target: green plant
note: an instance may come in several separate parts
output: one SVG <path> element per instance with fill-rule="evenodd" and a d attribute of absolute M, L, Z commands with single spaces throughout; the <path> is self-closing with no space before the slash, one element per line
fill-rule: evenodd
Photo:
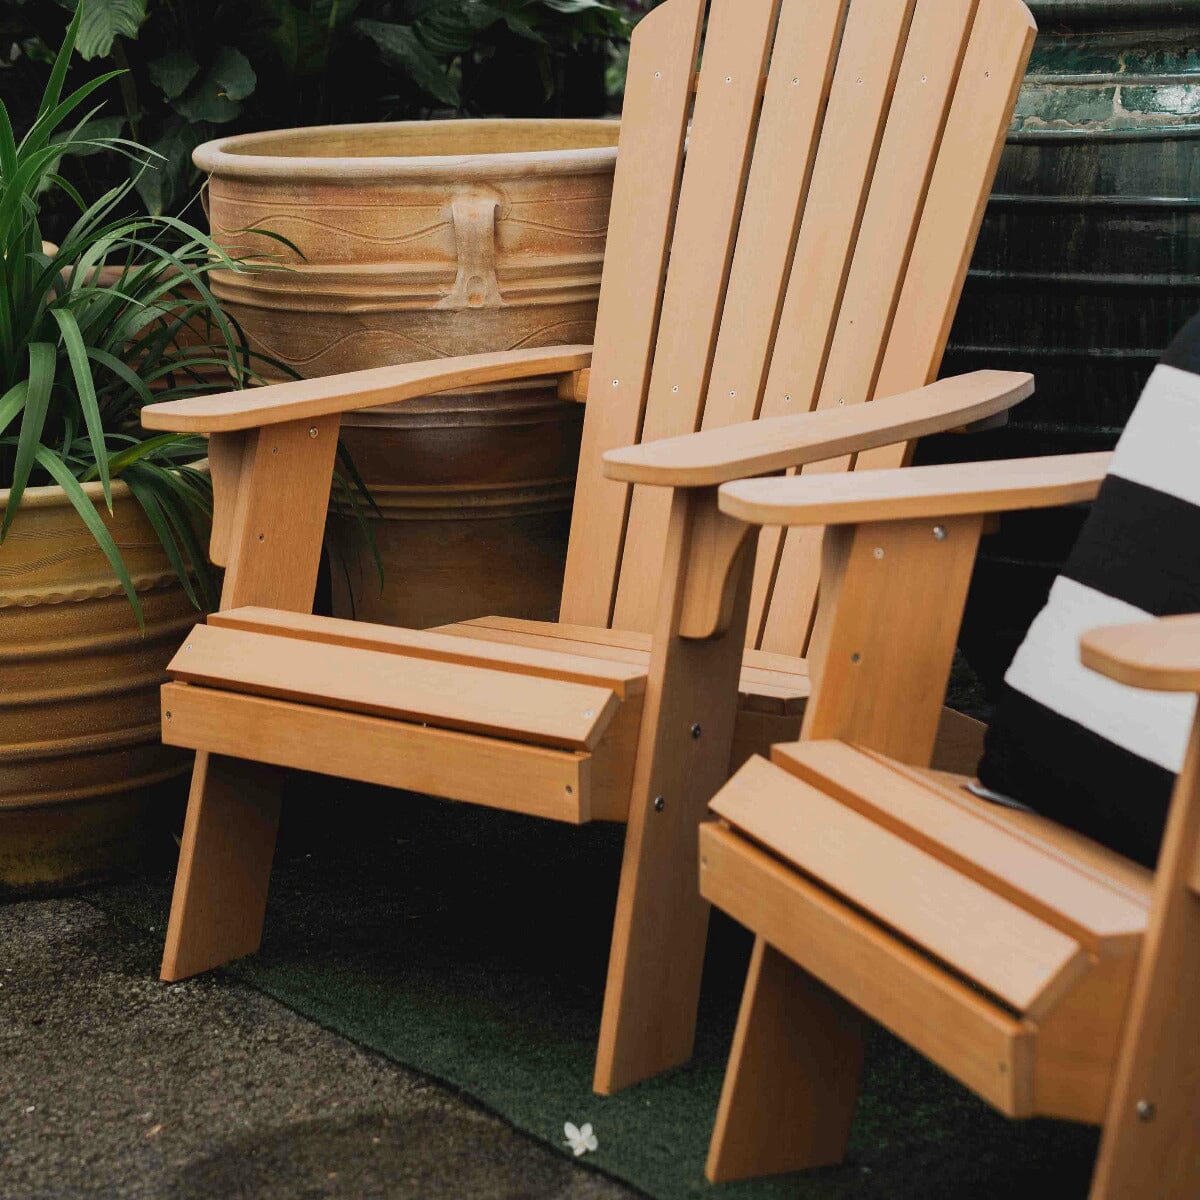
<path fill-rule="evenodd" d="M 113 216 L 136 183 L 128 179 L 89 205 L 59 171 L 63 156 L 94 151 L 118 152 L 144 171 L 152 165 L 153 154 L 132 141 L 95 133 L 96 110 L 85 106 L 115 73 L 102 74 L 62 97 L 69 60 L 83 25 L 83 11 L 76 12 L 56 57 L 33 123 L 18 141 L 7 106 L 0 103 L 0 485 L 10 489 L 0 528 L 0 542 L 9 534 L 27 486 L 51 482 L 61 487 L 110 563 L 141 622 L 141 613 L 132 580 L 100 512 L 81 485 L 96 480 L 111 514 L 113 480 L 124 480 L 145 512 L 182 585 L 197 607 L 215 603 L 214 579 L 197 532 L 212 514 L 208 477 L 190 465 L 204 455 L 203 439 L 178 435 L 144 436 L 137 419 L 144 403 L 238 387 L 254 380 L 251 359 L 240 333 L 221 312 L 206 282 L 213 269 L 247 270 L 198 230 L 173 216 Z M 44 247 L 39 222 L 40 205 L 54 192 L 66 197 L 76 214 L 56 252 Z"/>
<path fill-rule="evenodd" d="M 148 211 L 180 214 L 200 182 L 190 156 L 199 143 L 227 133 L 302 125 L 414 118 L 434 112 L 477 115 L 600 115 L 606 104 L 602 75 L 606 55 L 615 59 L 631 28 L 625 7 L 602 0 L 84 0 L 77 57 L 123 70 L 102 89 L 109 104 L 93 134 L 132 137 L 159 154 L 157 171 L 133 169 L 139 199 Z M 80 0 L 0 0 L 0 92 L 15 109 L 38 88 L 68 13 Z M 107 160 L 92 158 L 71 165 L 72 180 L 100 182 L 97 191 L 116 182 Z M 595 88 L 579 85 L 592 66 L 596 69 Z"/>

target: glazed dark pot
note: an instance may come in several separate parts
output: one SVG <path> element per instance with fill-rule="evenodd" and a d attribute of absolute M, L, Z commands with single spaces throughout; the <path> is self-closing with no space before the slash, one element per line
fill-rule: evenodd
<path fill-rule="evenodd" d="M 1018 409 L 1003 432 L 927 446 L 924 458 L 1009 457 L 1110 448 L 1117 439 L 1157 358 L 1179 328 L 1200 308 L 1200 0 L 1030 0 L 1040 29 L 943 366 L 944 375 L 986 367 L 1032 370 L 1037 378 L 1037 394 Z M 964 630 L 964 649 L 993 691 L 1077 533 L 1083 513 L 1007 518 L 999 535 L 985 540 Z"/>

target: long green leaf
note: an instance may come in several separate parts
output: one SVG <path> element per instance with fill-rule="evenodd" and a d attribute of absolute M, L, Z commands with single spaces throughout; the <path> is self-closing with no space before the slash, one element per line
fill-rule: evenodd
<path fill-rule="evenodd" d="M 75 382 L 79 403 L 93 451 L 99 468 L 98 473 L 108 511 L 112 513 L 111 485 L 108 468 L 104 430 L 87 353 L 75 316 L 68 308 L 52 307 L 51 313 L 60 328 Z"/>
<path fill-rule="evenodd" d="M 39 446 L 36 451 L 37 461 L 63 490 L 68 499 L 91 533 L 113 570 L 135 613 L 139 626 L 144 634 L 145 629 L 143 613 L 133 584 L 115 541 L 96 508 L 63 460 L 47 447 Z"/>
<path fill-rule="evenodd" d="M 3 521 L 0 525 L 0 542 L 5 538 L 18 509 L 39 449 L 55 375 L 56 354 L 52 343 L 36 342 L 29 345 L 29 370 L 21 428 L 18 436 L 12 481 Z"/>

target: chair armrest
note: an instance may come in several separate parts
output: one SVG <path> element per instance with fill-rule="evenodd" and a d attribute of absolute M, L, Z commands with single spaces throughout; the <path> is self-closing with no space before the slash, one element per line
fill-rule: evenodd
<path fill-rule="evenodd" d="M 719 500 L 720 511 L 748 523 L 760 525 L 835 525 L 991 513 L 1058 506 L 1094 500 L 1112 457 L 1108 452 L 972 463 L 740 481 L 721 486 Z"/>
<path fill-rule="evenodd" d="M 412 399 L 460 387 L 542 376 L 558 376 L 585 369 L 592 359 L 590 346 L 572 345 L 481 354 L 382 367 L 207 396 L 200 396 L 147 406 L 141 412 L 143 427 L 185 433 L 226 433 L 280 423 L 305 420 Z"/>
<path fill-rule="evenodd" d="M 1080 657 L 1085 666 L 1123 684 L 1151 690 L 1179 692 L 1200 692 L 1200 615 L 1182 615 L 1125 625 L 1103 627 L 1086 632 L 1081 641 Z"/>
<path fill-rule="evenodd" d="M 981 371 L 935 382 L 917 390 L 869 403 L 752 421 L 610 451 L 604 455 L 604 473 L 608 478 L 635 483 L 680 487 L 705 487 L 901 442 L 967 425 L 1003 412 L 1034 392 L 1033 376 L 1024 373 Z"/>

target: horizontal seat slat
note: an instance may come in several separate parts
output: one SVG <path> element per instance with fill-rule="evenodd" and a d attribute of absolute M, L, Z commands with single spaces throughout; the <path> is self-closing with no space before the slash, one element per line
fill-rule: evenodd
<path fill-rule="evenodd" d="M 582 752 L 552 749 L 450 730 L 424 727 L 385 718 L 171 682 L 161 688 L 164 744 L 422 793 L 577 824 L 594 819 L 595 790 L 591 756 Z"/>
<path fill-rule="evenodd" d="M 651 643 L 650 635 L 636 632 L 509 618 L 490 617 L 439 627 L 432 632 L 458 637 L 551 650 L 559 647 L 572 655 L 625 664 L 648 671 Z M 748 707 L 798 716 L 811 689 L 804 660 L 789 656 L 748 650 L 744 655 L 739 693 Z"/>
<path fill-rule="evenodd" d="M 1122 888 L 1107 885 L 1092 867 L 1072 859 L 1061 843 L 1057 847 L 1015 827 L 1005 818 L 1009 812 L 963 793 L 959 799 L 932 780 L 922 783 L 921 772 L 838 741 L 811 741 L 773 747 L 772 761 L 790 773 L 1069 935 L 1097 955 L 1132 953 L 1139 947 L 1148 916 L 1148 896 L 1140 903 Z M 1084 840 L 1063 830 L 1065 837 Z"/>
<path fill-rule="evenodd" d="M 700 830 L 700 886 L 703 896 L 943 1068 L 1011 1117 L 1033 1115 L 1033 1036 L 1028 1024 L 1015 1018 L 836 897 L 731 830 L 710 822 Z"/>
<path fill-rule="evenodd" d="M 496 643 L 480 640 L 472 641 L 435 631 L 423 631 L 265 608 L 248 607 L 210 614 L 208 625 L 271 634 L 407 656 L 480 667 L 609 688 L 622 699 L 645 692 L 646 669 L 637 665 L 576 655 L 564 650 L 548 650 L 529 645 Z"/>
<path fill-rule="evenodd" d="M 712 802 L 711 809 L 748 837 L 1014 1009 L 1034 1019 L 1046 1011 L 1087 971 L 1088 957 L 1077 941 L 870 819 L 786 771 L 757 757 L 748 761 Z"/>
<path fill-rule="evenodd" d="M 451 663 L 404 657 L 397 654 L 198 624 L 167 668 L 172 678 L 182 682 L 409 721 L 569 749 L 593 749 L 621 703 L 611 689 Z"/>

